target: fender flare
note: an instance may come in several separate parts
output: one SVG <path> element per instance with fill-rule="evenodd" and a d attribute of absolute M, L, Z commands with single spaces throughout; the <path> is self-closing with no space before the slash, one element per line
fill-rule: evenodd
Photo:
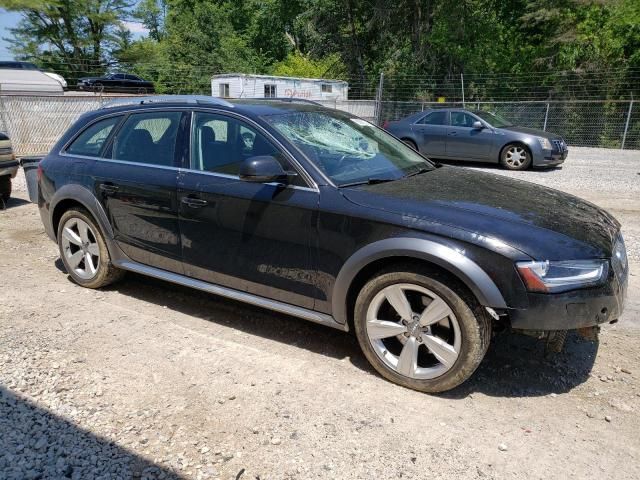
<path fill-rule="evenodd" d="M 54 195 L 50 203 L 50 221 L 53 229 L 53 220 L 57 205 L 61 202 L 67 200 L 71 200 L 76 201 L 84 206 L 93 216 L 99 224 L 104 234 L 113 239 L 114 235 L 113 231 L 105 211 L 99 201 L 91 191 L 85 187 L 77 184 L 67 184 L 59 189 Z"/>
<path fill-rule="evenodd" d="M 473 293 L 482 305 L 497 308 L 506 308 L 506 303 L 499 289 L 483 269 L 470 259 L 454 249 L 431 240 L 416 238 L 391 238 L 372 243 L 355 252 L 344 264 L 337 277 L 333 288 L 331 301 L 333 317 L 340 323 L 345 324 L 348 318 L 347 299 L 349 288 L 360 271 L 373 262 L 384 258 L 401 257 L 409 257 L 428 261 L 443 268 L 461 280 Z"/>

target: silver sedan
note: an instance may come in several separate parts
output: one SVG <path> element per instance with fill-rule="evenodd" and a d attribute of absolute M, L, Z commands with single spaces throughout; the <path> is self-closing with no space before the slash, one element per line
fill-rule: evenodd
<path fill-rule="evenodd" d="M 515 126 L 500 116 L 484 111 L 471 111 L 460 109 L 433 109 L 417 113 L 398 121 L 386 122 L 384 128 L 426 156 L 434 159 L 476 161 L 499 163 L 505 168 L 512 170 L 522 170 L 532 167 L 545 167 L 558 165 L 564 162 L 568 153 L 567 145 L 563 138 L 548 132 L 530 128 Z"/>

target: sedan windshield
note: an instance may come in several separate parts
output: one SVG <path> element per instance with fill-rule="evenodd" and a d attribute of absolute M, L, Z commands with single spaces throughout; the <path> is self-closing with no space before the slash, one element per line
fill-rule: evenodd
<path fill-rule="evenodd" d="M 492 126 L 496 128 L 501 128 L 506 127 L 513 126 L 513 124 L 501 116 L 497 114 L 490 113 L 485 111 L 477 111 L 473 113 L 483 119 Z"/>
<path fill-rule="evenodd" d="M 300 111 L 291 113 L 271 115 L 262 117 L 297 147 L 312 161 L 338 186 L 394 180 L 435 168 L 431 163 L 400 141 L 365 120 L 337 111 Z"/>

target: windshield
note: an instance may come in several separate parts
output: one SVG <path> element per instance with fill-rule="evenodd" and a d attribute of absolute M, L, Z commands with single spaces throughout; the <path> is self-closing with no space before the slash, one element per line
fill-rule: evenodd
<path fill-rule="evenodd" d="M 304 153 L 338 186 L 372 180 L 394 180 L 425 169 L 431 170 L 435 167 L 410 148 L 400 141 L 366 121 L 338 111 L 315 111 L 299 112 L 271 115 L 262 117 Z"/>
<path fill-rule="evenodd" d="M 501 128 L 506 127 L 513 126 L 513 124 L 501 116 L 500 115 L 484 111 L 475 111 L 474 114 L 483 119 L 492 126 L 496 128 Z"/>

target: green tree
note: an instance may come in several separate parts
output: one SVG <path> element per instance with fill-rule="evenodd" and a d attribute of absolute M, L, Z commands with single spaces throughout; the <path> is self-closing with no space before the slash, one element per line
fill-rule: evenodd
<path fill-rule="evenodd" d="M 0 0 L 0 6 L 22 14 L 22 18 L 16 27 L 10 29 L 12 36 L 6 39 L 11 44 L 11 49 L 17 57 L 31 59 L 42 66 L 59 72 L 72 79 L 85 74 L 101 73 L 105 68 L 110 58 L 111 50 L 117 46 L 119 30 L 122 20 L 126 18 L 129 5 L 125 0 Z"/>

